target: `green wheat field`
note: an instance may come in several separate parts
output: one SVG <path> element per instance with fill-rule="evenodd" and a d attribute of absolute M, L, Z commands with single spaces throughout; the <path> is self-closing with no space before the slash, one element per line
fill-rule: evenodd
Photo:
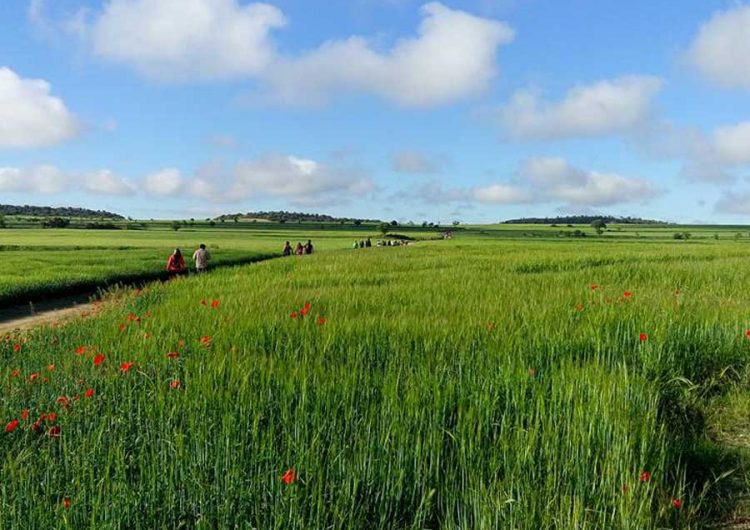
<path fill-rule="evenodd" d="M 674 240 L 676 228 L 622 227 L 581 238 L 562 237 L 557 228 L 518 226 L 465 227 L 451 240 L 433 240 L 437 233 L 413 229 L 409 246 L 352 250 L 353 241 L 376 233 L 373 227 L 341 228 L 300 225 L 287 227 L 124 231 L 105 234 L 80 230 L 0 230 L 0 300 L 6 304 L 129 279 L 158 277 L 173 246 L 191 252 L 202 241 L 214 252 L 216 268 L 210 274 L 111 290 L 93 312 L 67 323 L 4 336 L 0 346 L 0 529 L 56 528 L 141 529 L 621 529 L 704 528 L 743 512 L 750 429 L 750 237 L 739 228 L 692 227 L 690 240 Z M 311 256 L 278 258 L 283 242 L 312 238 L 318 250 Z"/>

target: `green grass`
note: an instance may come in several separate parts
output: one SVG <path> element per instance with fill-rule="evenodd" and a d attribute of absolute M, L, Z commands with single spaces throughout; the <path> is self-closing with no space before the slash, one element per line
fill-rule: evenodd
<path fill-rule="evenodd" d="M 327 251 L 302 259 L 279 259 L 152 286 L 142 292 L 120 291 L 94 316 L 57 328 L 43 328 L 0 344 L 0 427 L 21 418 L 18 430 L 0 434 L 0 529 L 10 528 L 517 529 L 618 529 L 701 528 L 732 511 L 743 486 L 743 456 L 716 433 L 743 427 L 741 409 L 750 390 L 750 342 L 744 334 L 750 326 L 749 247 L 745 242 L 528 239 L 467 233 L 452 241 L 424 242 L 405 248 Z M 59 439 L 33 432 L 30 425 L 40 414 L 58 412 Z M 286 485 L 279 478 L 291 467 L 298 473 L 297 483 Z M 311 308 L 307 317 L 290 318 L 307 303 Z M 346 246 L 349 235 L 320 245 Z M 68 409 L 55 402 L 61 395 L 72 399 Z M 136 363 L 128 373 L 119 373 L 122 362 Z M 99 352 L 107 357 L 100 367 L 92 365 Z"/>

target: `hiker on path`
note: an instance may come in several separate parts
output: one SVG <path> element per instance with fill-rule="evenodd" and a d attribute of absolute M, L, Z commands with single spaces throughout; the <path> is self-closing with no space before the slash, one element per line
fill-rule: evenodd
<path fill-rule="evenodd" d="M 185 266 L 185 261 L 183 257 L 179 248 L 176 248 L 172 254 L 169 258 L 167 262 L 166 268 L 168 272 L 172 275 L 177 275 L 182 274 L 186 271 Z"/>
<path fill-rule="evenodd" d="M 291 256 L 293 251 L 293 250 L 289 241 L 286 241 L 285 245 L 283 249 L 283 256 Z"/>
<path fill-rule="evenodd" d="M 298 242 L 298 243 L 295 249 L 295 253 L 298 257 L 299 256 L 303 255 L 304 251 L 304 248 L 301 242 Z"/>
<path fill-rule="evenodd" d="M 208 267 L 208 263 L 211 259 L 211 255 L 206 249 L 205 244 L 200 244 L 198 249 L 194 252 L 193 257 L 195 264 L 196 272 L 201 273 L 206 271 Z"/>
<path fill-rule="evenodd" d="M 304 247 L 304 253 L 310 255 L 308 254 L 312 254 L 314 249 L 313 245 L 310 240 L 309 239 Z"/>

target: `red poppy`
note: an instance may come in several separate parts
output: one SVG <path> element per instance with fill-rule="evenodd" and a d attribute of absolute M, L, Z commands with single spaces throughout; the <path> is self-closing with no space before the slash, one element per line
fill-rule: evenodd
<path fill-rule="evenodd" d="M 128 321 L 133 322 L 135 321 L 136 322 L 140 321 L 140 318 L 135 314 L 134 313 L 130 313 L 127 318 Z"/>
<path fill-rule="evenodd" d="M 643 471 L 640 475 L 640 481 L 643 482 L 647 482 L 649 481 L 651 477 L 651 473 L 648 471 Z"/>
<path fill-rule="evenodd" d="M 318 320 L 318 325 L 322 326 L 326 324 L 327 320 L 323 317 L 320 317 Z"/>
<path fill-rule="evenodd" d="M 27 409 L 25 409 L 23 410 L 22 411 L 20 415 L 23 420 L 28 420 L 29 416 L 29 412 Z"/>
<path fill-rule="evenodd" d="M 297 476 L 296 472 L 293 468 L 289 468 L 282 476 L 281 479 L 285 484 L 290 485 L 297 481 Z"/>
<path fill-rule="evenodd" d="M 54 425 L 48 430 L 47 435 L 52 438 L 59 438 L 61 434 L 61 427 L 58 425 Z"/>
<path fill-rule="evenodd" d="M 43 415 L 42 414 L 41 419 L 46 419 L 48 422 L 53 423 L 57 420 L 57 414 L 53 412 L 46 415 L 47 416 Z"/>
<path fill-rule="evenodd" d="M 639 338 L 640 341 L 643 342 L 647 341 L 648 339 L 648 335 L 644 333 L 640 333 Z"/>
<path fill-rule="evenodd" d="M 297 312 L 293 312 L 290 314 L 290 318 L 295 319 L 299 318 L 298 317 L 298 313 Z"/>
<path fill-rule="evenodd" d="M 14 370 L 11 374 L 11 378 L 15 378 L 20 377 L 20 371 L 18 370 Z"/>
<path fill-rule="evenodd" d="M 301 311 L 300 309 L 300 315 L 304 317 L 305 316 L 306 316 L 309 311 L 309 307 L 305 306 Z"/>
<path fill-rule="evenodd" d="M 6 425 L 6 433 L 12 433 L 18 427 L 19 423 L 18 419 L 14 419 Z"/>
<path fill-rule="evenodd" d="M 65 509 L 69 509 L 71 505 L 71 500 L 68 498 L 64 498 L 62 501 L 62 505 Z"/>
<path fill-rule="evenodd" d="M 749 340 L 750 338 L 750 329 L 749 329 L 745 331 L 745 335 Z"/>
<path fill-rule="evenodd" d="M 221 301 L 213 299 L 211 303 L 211 307 L 215 309 L 215 308 L 219 307 Z"/>
<path fill-rule="evenodd" d="M 51 372 L 55 370 L 55 365 L 53 364 L 51 364 L 47 366 L 47 370 Z"/>
<path fill-rule="evenodd" d="M 29 382 L 34 382 L 39 376 L 39 374 L 37 373 L 32 373 L 29 377 Z"/>
<path fill-rule="evenodd" d="M 598 284 L 594 283 L 592 283 L 590 287 L 591 287 L 591 290 L 595 290 L 599 288 Z"/>
<path fill-rule="evenodd" d="M 16 354 L 17 353 L 21 351 L 21 345 L 17 343 L 15 345 L 14 343 L 13 350 Z"/>
<path fill-rule="evenodd" d="M 623 293 L 623 297 L 627 299 L 631 298 L 633 296 L 632 292 L 628 291 L 626 291 Z"/>
<path fill-rule="evenodd" d="M 180 381 L 177 379 L 170 381 L 170 388 L 173 389 L 179 389 L 181 385 Z"/>
<path fill-rule="evenodd" d="M 38 420 L 32 424 L 31 428 L 34 432 L 39 433 L 42 431 L 42 426 L 41 421 Z"/>
<path fill-rule="evenodd" d="M 673 499 L 671 503 L 674 508 L 677 509 L 681 509 L 683 505 L 681 499 L 675 498 L 677 499 Z"/>
<path fill-rule="evenodd" d="M 63 405 L 64 407 L 68 407 L 69 403 L 69 401 L 67 397 L 65 396 L 61 396 L 57 398 L 56 403 Z"/>
<path fill-rule="evenodd" d="M 210 336 L 202 336 L 200 339 L 201 344 L 206 347 L 208 347 L 211 345 L 212 339 Z"/>
<path fill-rule="evenodd" d="M 122 333 L 123 332 L 127 330 L 127 325 L 123 323 L 119 325 L 119 329 Z"/>
<path fill-rule="evenodd" d="M 75 353 L 78 355 L 82 355 L 86 353 L 86 347 L 84 346 L 80 346 L 76 348 Z"/>
<path fill-rule="evenodd" d="M 95 391 L 92 389 L 88 389 L 84 392 L 84 396 L 88 398 L 90 398 L 94 396 L 95 395 Z"/>
<path fill-rule="evenodd" d="M 166 354 L 167 358 L 172 359 L 174 359 L 180 356 L 181 355 L 177 352 L 173 351 Z"/>
<path fill-rule="evenodd" d="M 129 371 L 134 365 L 134 363 L 130 362 L 123 362 L 120 367 L 120 369 L 121 373 L 125 373 Z"/>
<path fill-rule="evenodd" d="M 102 354 L 100 354 L 96 356 L 93 361 L 94 366 L 99 366 L 105 360 L 105 356 Z"/>

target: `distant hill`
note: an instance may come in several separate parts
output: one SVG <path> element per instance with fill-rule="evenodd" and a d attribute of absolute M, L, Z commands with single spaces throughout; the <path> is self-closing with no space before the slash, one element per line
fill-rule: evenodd
<path fill-rule="evenodd" d="M 588 215 L 580 215 L 576 216 L 565 216 L 538 218 L 522 218 L 503 221 L 502 224 L 563 224 L 583 224 L 588 225 L 597 220 L 602 220 L 608 224 L 636 224 L 659 225 L 665 225 L 672 224 L 663 221 L 631 217 L 602 216 Z"/>
<path fill-rule="evenodd" d="M 252 212 L 232 214 L 226 214 L 215 218 L 218 220 L 232 220 L 236 219 L 258 220 L 262 220 L 274 222 L 308 222 L 351 223 L 357 222 L 362 223 L 376 223 L 380 220 L 353 218 L 341 218 L 323 214 L 297 212 L 279 211 L 260 211 L 258 212 Z"/>
<path fill-rule="evenodd" d="M 0 215 L 9 216 L 49 217 L 80 218 L 95 218 L 118 219 L 125 219 L 121 215 L 106 211 L 100 210 L 92 210 L 83 208 L 71 207 L 59 207 L 37 206 L 24 205 L 22 206 L 0 204 Z"/>

